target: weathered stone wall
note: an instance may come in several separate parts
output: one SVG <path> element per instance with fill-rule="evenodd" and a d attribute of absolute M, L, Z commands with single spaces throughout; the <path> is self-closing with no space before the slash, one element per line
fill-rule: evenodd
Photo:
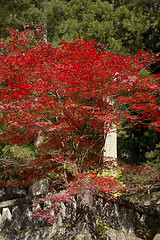
<path fill-rule="evenodd" d="M 31 215 L 35 211 L 37 207 L 45 208 L 49 202 L 42 205 L 32 206 L 33 201 L 41 196 L 29 196 L 23 191 L 19 191 L 19 198 L 7 200 L 7 194 L 1 193 L 0 201 L 0 240 L 23 240 L 50 239 L 73 240 L 71 239 L 80 240 L 90 240 L 94 239 L 115 240 L 128 240 L 149 239 L 153 239 L 154 235 L 160 232 L 160 214 L 158 210 L 160 207 L 160 201 L 156 200 L 156 207 L 146 202 L 147 206 L 137 206 L 126 201 L 118 200 L 107 201 L 101 196 L 80 195 L 75 198 L 72 204 L 62 203 L 60 211 L 54 212 L 57 222 L 52 226 L 39 219 L 32 219 Z M 37 195 L 35 189 L 36 188 L 30 188 L 30 194 Z M 41 193 L 46 192 L 45 188 L 43 188 Z M 14 195 L 18 197 L 18 192 Z"/>

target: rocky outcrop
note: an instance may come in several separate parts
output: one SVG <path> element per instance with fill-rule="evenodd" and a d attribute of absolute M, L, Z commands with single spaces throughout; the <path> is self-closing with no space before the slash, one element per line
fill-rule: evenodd
<path fill-rule="evenodd" d="M 149 208 L 149 206 L 136 205 L 126 201 L 119 199 L 108 201 L 101 196 L 81 195 L 76 196 L 72 203 L 62 203 L 60 211 L 55 211 L 51 214 L 54 214 L 56 221 L 54 225 L 51 225 L 41 219 L 32 218 L 32 214 L 38 207 L 43 209 L 50 203 L 46 201 L 44 204 L 38 204 L 34 206 L 31 204 L 38 198 L 45 195 L 37 195 L 37 193 L 41 193 L 38 186 L 36 192 L 36 186 L 35 186 L 29 190 L 34 195 L 30 196 L 24 194 L 20 197 L 16 199 L 5 200 L 0 202 L 0 240 L 21 240 L 52 239 L 59 240 L 57 239 L 66 240 L 94 240 L 98 239 L 109 240 L 128 240 L 153 239 L 155 235 L 160 232 L 160 214 L 157 210 L 160 205 L 156 199 L 156 207 Z M 46 191 L 45 187 L 42 187 L 44 193 Z"/>

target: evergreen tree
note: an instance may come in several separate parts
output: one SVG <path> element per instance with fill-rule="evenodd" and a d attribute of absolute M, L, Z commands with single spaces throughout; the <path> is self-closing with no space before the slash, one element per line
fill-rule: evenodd
<path fill-rule="evenodd" d="M 11 0 L 13 1 L 7 0 L 1 0 L 0 3 L 0 35 L 1 39 L 5 39 L 8 37 L 9 33 L 7 30 L 7 26 L 14 28 L 16 28 L 22 31 L 24 30 L 23 26 L 26 25 L 30 24 L 32 22 L 35 24 L 42 24 L 44 19 L 44 14 L 42 10 L 43 2 L 43 0 L 37 1 L 39 0 L 20 0 L 22 1 L 16 0 Z"/>
<path fill-rule="evenodd" d="M 158 3 L 153 0 L 149 1 L 128 1 L 122 0 L 118 1 L 90 0 L 81 0 L 83 1 L 73 0 L 68 1 L 66 0 L 50 0 L 48 3 L 47 14 L 48 12 L 48 35 L 49 41 L 57 42 L 63 39 L 70 41 L 80 33 L 82 37 L 89 39 L 96 39 L 97 42 L 108 44 L 113 50 L 121 50 L 135 53 L 139 49 L 144 49 L 149 48 L 155 51 L 159 51 L 160 46 L 159 37 L 158 39 L 160 28 L 160 21 L 158 17 L 160 12 Z"/>
<path fill-rule="evenodd" d="M 23 32 L 23 25 L 26 25 L 32 22 L 40 24 L 45 33 L 47 39 L 48 36 L 48 41 L 56 43 L 63 39 L 70 41 L 80 33 L 83 38 L 94 39 L 101 43 L 109 44 L 110 47 L 115 50 L 120 50 L 134 53 L 140 49 L 144 49 L 148 48 L 158 52 L 160 49 L 160 42 L 159 38 L 160 30 L 160 17 L 159 19 L 160 11 L 158 1 L 152 0 L 147 0 L 143 1 L 139 0 L 132 1 L 120 0 L 81 0 L 83 1 L 75 0 L 24 0 L 20 1 L 16 0 L 12 1 L 8 0 L 0 2 L 0 20 L 1 38 L 5 38 L 9 35 L 6 29 L 7 25 L 17 28 Z"/>

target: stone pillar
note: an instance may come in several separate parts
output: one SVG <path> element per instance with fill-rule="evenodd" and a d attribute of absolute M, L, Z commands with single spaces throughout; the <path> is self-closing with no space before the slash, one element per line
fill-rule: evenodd
<path fill-rule="evenodd" d="M 117 133 L 117 128 L 115 124 L 111 124 L 111 126 L 108 124 L 110 127 L 109 131 L 105 134 L 105 142 L 103 150 L 104 161 L 107 161 L 110 160 L 114 162 L 111 164 L 116 165 L 117 163 Z M 114 100 L 110 97 L 108 98 L 106 98 L 105 101 L 106 101 L 112 106 L 114 106 Z M 106 124 L 107 126 L 107 123 Z"/>
<path fill-rule="evenodd" d="M 111 127 L 111 128 L 107 134 L 106 135 L 104 147 L 104 161 L 109 159 L 115 161 L 117 158 L 117 129 L 115 125 L 113 124 Z"/>

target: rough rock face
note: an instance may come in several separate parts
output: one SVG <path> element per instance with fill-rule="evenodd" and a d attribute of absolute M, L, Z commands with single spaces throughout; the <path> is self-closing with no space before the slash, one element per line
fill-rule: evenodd
<path fill-rule="evenodd" d="M 54 215 L 57 220 L 54 225 L 50 225 L 40 219 L 32 218 L 31 215 L 38 207 L 44 208 L 50 203 L 46 201 L 43 205 L 39 204 L 32 206 L 33 201 L 43 195 L 37 196 L 37 192 L 39 191 L 39 183 L 37 183 L 37 191 L 34 183 L 34 192 L 36 196 L 27 196 L 19 198 L 0 202 L 0 240 L 32 240 L 41 239 L 48 240 L 46 239 L 77 240 L 94 240 L 98 239 L 107 240 L 128 240 L 153 239 L 154 236 L 156 240 L 159 235 L 154 235 L 160 233 L 160 214 L 155 210 L 140 206 L 138 207 L 128 202 L 117 199 L 117 200 L 108 201 L 100 196 L 80 195 L 75 198 L 72 203 L 61 204 L 61 210 L 57 212 L 54 210 Z M 42 187 L 43 191 L 46 187 Z"/>
<path fill-rule="evenodd" d="M 42 179 L 38 181 L 36 181 L 29 187 L 28 191 L 28 195 L 31 196 L 35 196 L 40 195 L 42 194 L 47 195 L 48 193 L 49 188 L 48 181 L 47 179 Z"/>
<path fill-rule="evenodd" d="M 27 193 L 25 189 L 21 189 L 17 187 L 9 187 L 4 191 L 5 190 L 0 190 L 0 202 L 2 201 L 9 200 L 15 198 L 21 198 L 27 196 Z"/>

